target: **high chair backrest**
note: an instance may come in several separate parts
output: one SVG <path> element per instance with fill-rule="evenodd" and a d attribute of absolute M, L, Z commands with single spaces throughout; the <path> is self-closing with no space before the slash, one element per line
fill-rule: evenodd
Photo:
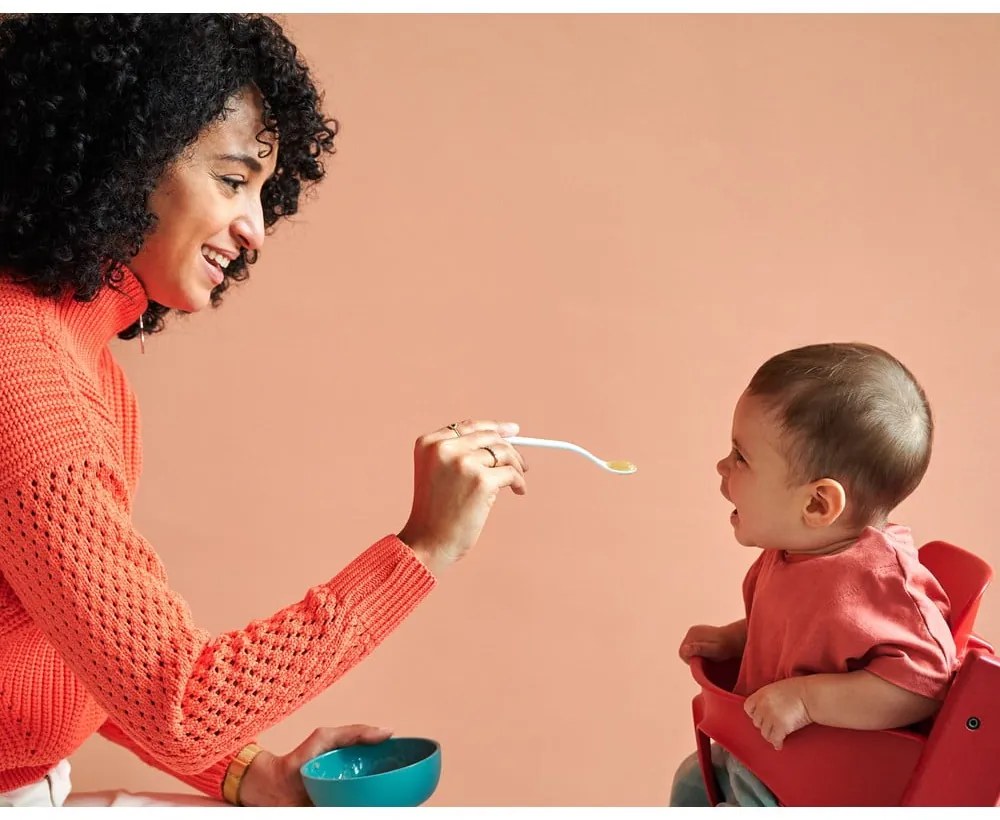
<path fill-rule="evenodd" d="M 920 548 L 918 554 L 920 561 L 935 576 L 948 596 L 951 608 L 949 622 L 955 641 L 959 659 L 964 656 L 981 599 L 993 576 L 993 571 L 989 564 L 977 556 L 952 544 L 942 541 L 932 541 Z"/>

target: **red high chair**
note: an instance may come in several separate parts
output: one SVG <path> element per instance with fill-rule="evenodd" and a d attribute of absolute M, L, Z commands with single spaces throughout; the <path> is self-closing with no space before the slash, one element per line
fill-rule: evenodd
<path fill-rule="evenodd" d="M 862 731 L 811 725 L 787 737 L 780 752 L 765 741 L 743 709 L 744 698 L 731 693 L 739 671 L 739 659 L 720 663 L 694 657 L 689 666 L 702 691 L 693 700 L 693 710 L 698 756 L 710 801 L 714 805 L 722 800 L 711 762 L 710 743 L 715 740 L 747 766 L 785 806 L 1000 806 L 1000 659 L 993 654 L 993 647 L 971 632 L 982 595 L 994 575 L 991 566 L 976 556 L 944 541 L 934 541 L 919 549 L 920 560 L 938 579 L 951 601 L 950 623 L 961 664 L 942 706 L 926 733 L 906 730 Z"/>

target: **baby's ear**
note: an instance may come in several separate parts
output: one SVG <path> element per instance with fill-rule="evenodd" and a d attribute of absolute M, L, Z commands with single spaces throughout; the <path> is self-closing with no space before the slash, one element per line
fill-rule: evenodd
<path fill-rule="evenodd" d="M 819 529 L 833 525 L 843 513 L 846 507 L 846 493 L 842 484 L 834 479 L 824 478 L 813 482 L 810 486 L 810 495 L 803 511 L 803 519 L 806 526 Z"/>

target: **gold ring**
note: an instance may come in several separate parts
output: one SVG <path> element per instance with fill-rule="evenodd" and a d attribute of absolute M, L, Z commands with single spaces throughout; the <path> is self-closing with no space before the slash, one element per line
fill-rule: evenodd
<path fill-rule="evenodd" d="M 462 434 L 458 431 L 458 423 L 452 423 L 446 427 L 454 432 L 457 437 L 461 437 Z"/>
<path fill-rule="evenodd" d="M 481 448 L 485 450 L 493 457 L 493 463 L 490 468 L 495 468 L 498 464 L 498 460 L 497 456 L 493 450 L 489 446 L 485 446 Z"/>

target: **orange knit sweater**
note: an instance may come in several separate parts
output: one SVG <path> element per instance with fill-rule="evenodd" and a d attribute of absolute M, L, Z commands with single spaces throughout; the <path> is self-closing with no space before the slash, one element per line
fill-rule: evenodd
<path fill-rule="evenodd" d="M 227 765 L 240 748 L 326 688 L 368 654 L 430 592 L 434 579 L 406 546 L 392 535 L 379 540 L 330 581 L 309 590 L 302 600 L 243 629 L 213 637 L 196 627 L 186 603 L 170 588 L 159 557 L 131 524 L 131 504 L 142 461 L 135 398 L 108 348 L 109 340 L 136 320 L 147 304 L 142 286 L 124 269 L 124 282 L 88 303 L 40 299 L 10 280 L 0 280 L 0 793 L 34 782 L 96 732 L 129 748 L 145 761 L 218 798 Z"/>

